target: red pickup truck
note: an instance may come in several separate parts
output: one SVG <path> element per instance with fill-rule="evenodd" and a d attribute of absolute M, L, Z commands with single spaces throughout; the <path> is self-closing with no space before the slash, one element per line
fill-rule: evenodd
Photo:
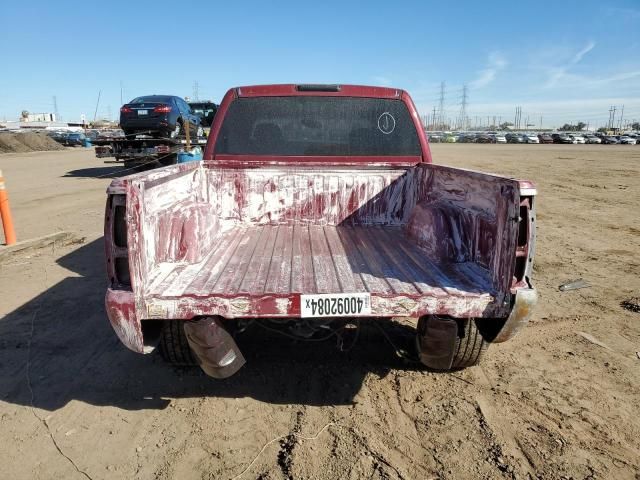
<path fill-rule="evenodd" d="M 234 339 L 238 326 L 260 321 L 303 338 L 315 338 L 370 319 L 406 317 L 415 321 L 417 357 L 428 367 L 446 371 L 476 364 L 488 345 L 510 339 L 528 320 L 538 295 L 531 284 L 535 236 L 535 188 L 531 182 L 433 164 L 429 146 L 413 102 L 405 91 L 389 88 L 340 85 L 271 85 L 234 88 L 226 94 L 212 127 L 203 161 L 175 165 L 114 180 L 108 189 L 104 235 L 109 286 L 106 295 L 107 316 L 121 341 L 134 352 L 149 353 L 159 344 L 166 359 L 176 364 L 198 364 L 211 376 L 222 378 L 235 373 L 245 361 Z"/>

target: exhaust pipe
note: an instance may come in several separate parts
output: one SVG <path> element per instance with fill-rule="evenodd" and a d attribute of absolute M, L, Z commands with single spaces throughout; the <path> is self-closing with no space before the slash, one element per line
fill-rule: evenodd
<path fill-rule="evenodd" d="M 208 317 L 195 321 L 185 322 L 184 329 L 190 347 L 198 359 L 200 366 L 205 373 L 213 378 L 222 379 L 232 376 L 245 364 L 245 360 L 236 343 L 230 334 L 224 327 L 219 317 Z"/>

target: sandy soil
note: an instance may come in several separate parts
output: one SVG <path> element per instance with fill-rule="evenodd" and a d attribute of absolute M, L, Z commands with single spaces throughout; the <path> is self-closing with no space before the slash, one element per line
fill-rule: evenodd
<path fill-rule="evenodd" d="M 234 479 L 261 453 L 243 476 L 247 479 L 324 479 L 597 478 L 640 479 L 640 314 L 621 309 L 620 301 L 640 294 L 640 146 L 433 145 L 437 162 L 533 179 L 538 185 L 538 249 L 534 278 L 541 299 L 532 323 L 514 341 L 490 347 L 484 365 L 453 374 L 432 374 L 398 357 L 380 329 L 364 328 L 357 345 L 349 353 L 339 354 L 334 343 L 307 345 L 260 333 L 242 341 L 249 362 L 236 376 L 222 382 L 205 377 L 198 369 L 169 368 L 158 355 L 138 356 L 122 347 L 109 326 L 102 306 L 105 284 L 101 238 L 104 192 L 110 176 L 123 168 L 105 165 L 85 150 L 0 156 L 0 167 L 5 173 L 20 239 L 67 229 L 87 238 L 86 243 L 14 258 L 0 266 L 0 476 L 13 479 L 48 478 Z M 400 348 L 411 348 L 411 331 L 401 325 L 383 324 L 384 333 Z M 592 288 L 562 293 L 557 288 L 562 282 L 582 277 Z"/>

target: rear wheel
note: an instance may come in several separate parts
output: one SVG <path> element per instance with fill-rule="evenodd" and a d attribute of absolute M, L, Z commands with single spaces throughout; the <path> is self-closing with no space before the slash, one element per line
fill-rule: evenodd
<path fill-rule="evenodd" d="M 172 320 L 167 320 L 161 333 L 160 346 L 160 351 L 163 358 L 170 364 L 178 366 L 195 366 L 199 364 L 189 345 L 184 330 L 184 321 Z"/>
<path fill-rule="evenodd" d="M 453 349 L 452 363 L 450 368 L 440 370 L 458 370 L 479 364 L 484 353 L 488 347 L 488 343 L 483 337 L 478 327 L 475 319 L 453 319 L 457 326 L 457 332 Z M 427 324 L 429 321 L 429 317 L 420 317 L 418 324 L 418 333 L 416 342 L 418 353 L 423 352 L 429 352 L 432 346 L 435 345 L 435 339 L 431 339 L 427 333 Z"/>

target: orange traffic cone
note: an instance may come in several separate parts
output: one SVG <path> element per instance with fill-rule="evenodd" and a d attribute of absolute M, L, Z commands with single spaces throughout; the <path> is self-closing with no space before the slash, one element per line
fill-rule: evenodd
<path fill-rule="evenodd" d="M 9 205 L 8 194 L 7 194 L 4 180 L 1 169 L 0 171 L 0 217 L 3 227 L 5 239 L 7 245 L 12 245 L 16 243 L 16 238 L 15 231 Z"/>

